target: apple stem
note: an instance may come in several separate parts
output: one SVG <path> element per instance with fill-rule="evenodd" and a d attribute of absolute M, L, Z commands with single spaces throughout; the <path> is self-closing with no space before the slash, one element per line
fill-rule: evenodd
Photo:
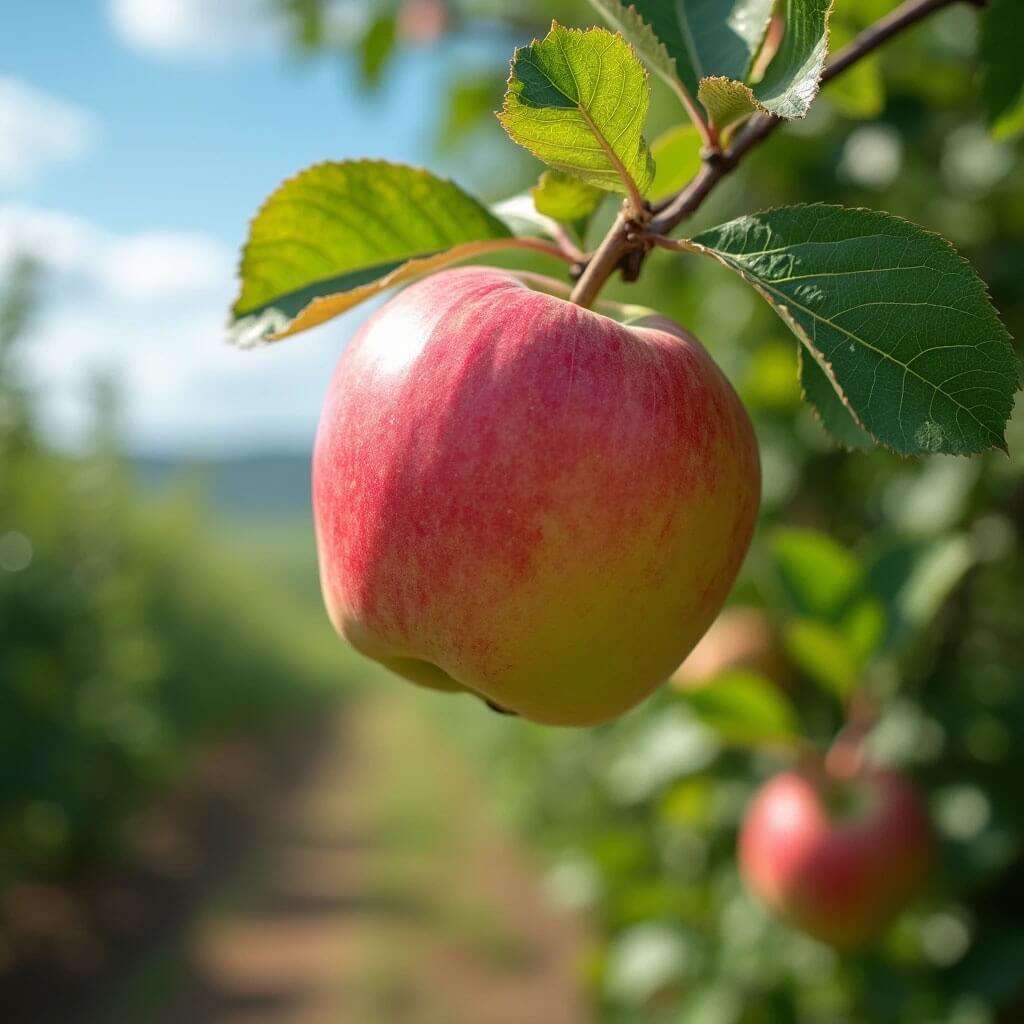
<path fill-rule="evenodd" d="M 656 310 L 633 303 L 624 303 L 605 298 L 598 298 L 593 307 L 606 312 L 612 318 L 625 322 L 639 318 L 659 315 Z M 570 285 L 563 281 L 530 271 L 514 270 L 509 272 L 534 289 L 554 295 L 560 298 L 569 299 L 572 290 Z"/>
<path fill-rule="evenodd" d="M 850 697 L 845 723 L 825 755 L 824 763 L 826 769 L 832 777 L 848 778 L 857 774 L 863 766 L 864 760 L 863 746 L 868 735 L 877 723 L 879 716 L 879 709 L 876 703 L 862 688 L 857 688 Z"/>
<path fill-rule="evenodd" d="M 588 308 L 593 305 L 610 276 L 628 255 L 647 248 L 647 227 L 631 216 L 629 209 L 622 209 L 618 215 L 607 235 L 587 263 L 570 296 L 572 302 Z"/>
<path fill-rule="evenodd" d="M 524 237 L 520 238 L 513 238 L 496 239 L 491 245 L 494 251 L 505 249 L 526 249 L 552 256 L 570 264 L 577 262 L 580 254 L 575 248 L 573 252 L 568 251 L 561 245 L 541 239 Z"/>

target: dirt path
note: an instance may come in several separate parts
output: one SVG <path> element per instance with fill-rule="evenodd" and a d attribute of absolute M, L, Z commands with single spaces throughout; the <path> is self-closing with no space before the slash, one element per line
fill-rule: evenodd
<path fill-rule="evenodd" d="M 545 902 L 537 869 L 523 849 L 496 824 L 487 796 L 458 755 L 415 713 L 415 706 L 384 686 L 380 696 L 360 697 L 330 724 L 320 751 L 231 863 L 226 864 L 167 941 L 149 953 L 84 1017 L 67 1013 L 62 1020 L 128 1024 L 398 1024 L 582 1024 L 588 1017 L 578 981 L 585 942 L 580 925 Z"/>

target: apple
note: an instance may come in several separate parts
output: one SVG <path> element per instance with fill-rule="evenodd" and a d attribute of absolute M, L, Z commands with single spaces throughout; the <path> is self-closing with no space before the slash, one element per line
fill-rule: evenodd
<path fill-rule="evenodd" d="M 724 609 L 683 663 L 672 675 L 670 682 L 675 688 L 683 691 L 699 689 L 725 673 L 736 670 L 753 671 L 776 683 L 785 690 L 789 677 L 789 668 L 774 626 L 762 610 L 753 607 L 737 606 Z"/>
<path fill-rule="evenodd" d="M 925 809 L 914 787 L 898 773 L 864 766 L 855 775 L 846 779 L 827 772 L 791 771 L 773 777 L 760 789 L 746 812 L 739 839 L 739 866 L 749 890 L 776 914 L 815 937 L 844 950 L 860 947 L 874 937 L 917 893 L 928 873 L 933 854 L 933 835 Z"/>
<path fill-rule="evenodd" d="M 322 588 L 333 625 L 355 648 L 413 682 L 443 690 L 470 691 L 503 710 L 546 724 L 588 725 L 617 717 L 666 680 L 715 618 L 731 587 L 749 544 L 759 504 L 760 472 L 755 438 L 747 413 L 726 379 L 699 343 L 681 327 L 658 315 L 627 325 L 526 285 L 508 271 L 473 266 L 439 273 L 414 283 L 375 312 L 344 351 L 326 396 L 313 458 L 313 498 Z"/>
<path fill-rule="evenodd" d="M 450 16 L 447 0 L 404 0 L 398 11 L 396 28 L 398 36 L 402 41 L 415 44 L 430 43 L 437 39 L 448 27 Z"/>

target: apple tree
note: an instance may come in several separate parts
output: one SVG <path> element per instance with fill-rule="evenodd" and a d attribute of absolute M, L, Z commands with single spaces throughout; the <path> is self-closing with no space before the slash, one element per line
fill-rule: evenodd
<path fill-rule="evenodd" d="M 441 175 L 373 159 L 319 164 L 282 184 L 255 217 L 244 249 L 230 336 L 245 347 L 287 338 L 417 278 L 353 343 L 405 367 L 429 349 L 411 325 L 436 315 L 475 324 L 482 312 L 445 303 L 459 262 L 499 264 L 536 295 L 547 322 L 614 323 L 637 334 L 665 313 L 696 331 L 736 383 L 757 427 L 764 483 L 761 523 L 732 601 L 757 611 L 774 652 L 720 653 L 700 679 L 685 670 L 619 722 L 567 735 L 504 719 L 473 719 L 483 744 L 534 785 L 520 806 L 523 822 L 557 857 L 556 885 L 594 910 L 604 939 L 592 966 L 597 999 L 609 1021 L 1012 1021 L 1022 995 L 1019 868 L 1024 820 L 1004 781 L 1015 769 L 1013 736 L 1024 720 L 1018 682 L 1021 476 L 1006 437 L 1020 380 L 1017 355 L 983 278 L 935 226 L 978 251 L 998 300 L 1019 320 L 1021 296 L 1012 265 L 1024 223 L 1019 194 L 996 186 L 1016 171 L 1011 140 L 1024 128 L 1024 68 L 1014 51 L 1024 9 L 1016 0 L 909 0 L 903 3 L 745 0 L 729 3 L 592 0 L 596 24 L 554 24 L 514 51 L 498 121 L 508 137 L 543 164 L 530 191 L 483 202 Z M 461 375 L 434 378 L 431 401 L 386 407 L 386 383 L 336 429 L 337 389 L 366 387 L 366 360 L 336 377 L 322 427 L 347 453 L 319 471 L 333 511 L 320 519 L 321 543 L 374 478 L 331 476 L 371 419 L 379 487 L 422 476 L 438 445 L 465 453 L 485 407 L 454 408 Z M 382 600 L 381 578 L 409 598 L 386 595 L 391 608 L 435 601 L 411 568 L 419 559 L 411 495 L 370 509 L 357 557 L 391 559 L 376 578 L 321 560 L 333 619 L 357 646 L 428 687 L 478 692 L 501 710 L 516 710 L 517 687 L 493 689 L 451 668 L 425 678 L 348 609 Z M 571 628 L 589 597 L 564 607 L 563 651 L 543 633 L 550 687 L 586 702 L 604 666 L 573 657 L 607 636 Z M 444 617 L 445 640 L 417 661 L 440 665 L 473 603 L 491 604 L 465 544 L 433 562 L 439 589 L 455 587 Z M 447 5 L 405 4 L 374 19 L 360 45 L 370 80 L 380 70 L 410 9 L 447 11 Z M 820 105 L 864 122 L 834 153 L 810 131 Z M 451 458 L 446 481 L 462 511 L 489 500 Z M 510 499 L 518 526 L 551 500 L 541 485 Z M 619 641 L 639 665 L 654 642 L 639 618 Z M 631 585 L 649 622 L 676 596 Z M 681 662 L 721 603 L 708 598 L 705 616 L 677 650 Z M 454 360 L 463 335 L 449 328 L 431 358 Z M 595 487 L 573 506 L 579 519 L 606 511 Z M 509 332 L 528 332 L 507 322 L 489 326 L 495 357 Z M 980 103 L 994 143 L 961 113 Z M 396 386 L 420 394 L 431 385 L 402 369 Z M 381 432 L 373 409 L 412 419 Z M 543 402 L 547 385 L 539 374 L 520 400 Z M 580 329 L 573 345 L 597 345 L 598 327 Z M 574 519 L 554 520 L 571 551 Z M 497 540 L 483 532 L 484 572 Z M 883 190 L 899 213 L 872 208 Z M 499 290 L 492 305 L 519 300 Z M 680 517 L 696 515 L 679 496 Z"/>

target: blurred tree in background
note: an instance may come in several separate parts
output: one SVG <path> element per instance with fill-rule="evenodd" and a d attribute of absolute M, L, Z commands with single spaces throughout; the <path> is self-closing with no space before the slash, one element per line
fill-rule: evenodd
<path fill-rule="evenodd" d="M 19 346 L 30 341 L 32 315 L 45 287 L 34 265 L 19 263 L 0 294 L 0 754 L 0 887 L 26 876 L 66 873 L 118 851 L 126 818 L 157 788 L 178 775 L 201 745 L 227 733 L 281 721 L 336 692 L 337 651 L 316 642 L 325 636 L 275 577 L 250 571 L 224 554 L 190 498 L 143 498 L 118 450 L 115 391 L 107 379 L 95 382 L 95 427 L 83 455 L 65 456 L 50 450 L 40 438 L 33 416 L 32 393 L 19 375 Z"/>
<path fill-rule="evenodd" d="M 762 523 L 734 602 L 761 610 L 788 666 L 777 678 L 729 668 L 729 651 L 718 652 L 721 675 L 665 690 L 614 726 L 568 734 L 489 717 L 460 701 L 461 732 L 489 772 L 500 778 L 518 821 L 553 858 L 552 886 L 563 898 L 594 912 L 601 936 L 589 969 L 599 1020 L 622 1024 L 685 1021 L 689 1024 L 854 1024 L 1014 1024 L 1024 1018 L 1024 810 L 1016 786 L 1024 765 L 1024 612 L 1024 415 L 1019 408 L 1009 428 L 1010 459 L 996 452 L 974 460 L 935 456 L 910 463 L 880 450 L 841 452 L 831 444 L 798 392 L 796 343 L 767 306 L 720 268 L 656 252 L 637 285 L 614 284 L 609 295 L 655 307 L 695 331 L 735 382 L 757 423 L 764 473 Z M 1010 124 L 990 133 L 979 94 L 978 13 L 960 4 L 907 34 L 823 92 L 810 114 L 755 151 L 702 209 L 695 229 L 746 211 L 796 202 L 833 202 L 886 209 L 947 236 L 979 270 L 1012 334 L 1024 335 L 1024 164 Z M 915 777 L 927 795 L 941 842 L 941 861 L 926 895 L 868 953 L 842 956 L 772 920 L 742 891 L 735 862 L 736 830 L 755 786 L 784 763 L 792 726 L 826 744 L 841 726 L 853 685 L 863 687 L 871 753 Z M 551 17 L 582 26 L 598 20 L 584 3 L 525 2 L 514 6 L 438 0 L 346 5 L 346 31 L 331 35 L 329 2 L 286 2 L 295 17 L 295 41 L 312 53 L 355 46 L 370 85 L 413 44 L 454 45 L 461 34 L 501 32 L 513 46 L 543 33 Z M 463 181 L 496 199 L 534 184 L 539 170 L 506 145 L 491 113 L 500 105 L 504 76 L 455 70 L 435 132 L 439 148 L 460 154 Z M 837 0 L 833 21 L 833 48 L 893 7 L 886 0 Z M 676 118 L 672 101 L 655 82 L 654 126 Z M 488 149 L 500 146 L 506 176 L 481 173 Z M 607 208 L 587 236 L 596 243 L 611 219 Z"/>

